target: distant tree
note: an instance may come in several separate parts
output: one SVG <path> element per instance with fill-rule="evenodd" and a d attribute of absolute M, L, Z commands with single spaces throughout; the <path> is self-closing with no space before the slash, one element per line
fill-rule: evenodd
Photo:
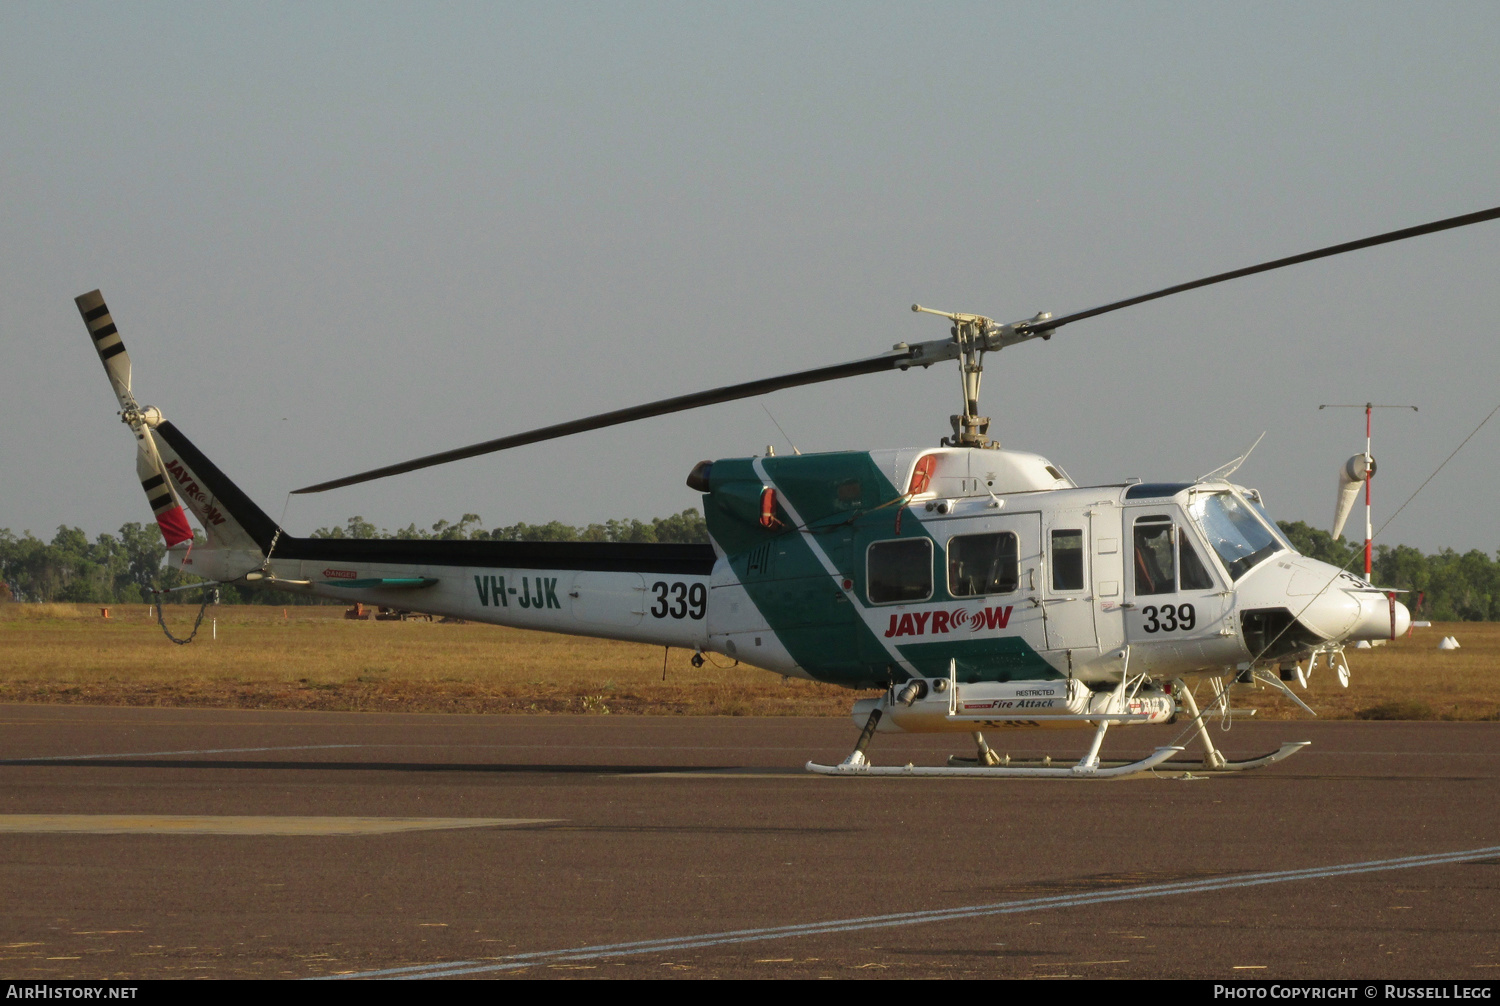
<path fill-rule="evenodd" d="M 639 520 L 630 519 L 626 520 L 610 520 L 605 523 L 607 541 L 618 542 L 647 543 L 656 541 L 655 525 L 645 523 Z"/>
<path fill-rule="evenodd" d="M 39 600 L 33 577 L 33 569 L 36 564 L 35 553 L 46 546 L 26 530 L 23 537 L 18 537 L 8 528 L 0 529 L 0 579 L 11 585 L 14 596 L 27 600 Z"/>
<path fill-rule="evenodd" d="M 656 540 L 661 542 L 703 544 L 710 542 L 705 520 L 701 512 L 693 508 L 689 508 L 676 515 L 664 518 L 658 518 L 653 521 Z"/>
<path fill-rule="evenodd" d="M 162 586 L 163 565 L 166 549 L 160 530 L 154 525 L 127 523 L 120 528 L 120 539 L 125 558 L 124 575 L 116 581 L 116 599 L 122 601 L 149 601 L 154 591 Z"/>
<path fill-rule="evenodd" d="M 356 516 L 347 519 L 345 527 L 319 528 L 311 533 L 311 538 L 368 539 L 390 537 L 387 532 L 378 531 L 374 525 L 361 516 Z"/>
<path fill-rule="evenodd" d="M 530 525 L 523 523 L 493 529 L 488 536 L 491 540 L 512 541 L 550 542 L 576 541 L 580 539 L 580 533 L 578 528 L 555 521 L 542 525 Z"/>

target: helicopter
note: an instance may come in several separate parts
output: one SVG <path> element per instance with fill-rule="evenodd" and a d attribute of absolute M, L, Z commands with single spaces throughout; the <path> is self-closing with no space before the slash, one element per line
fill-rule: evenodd
<path fill-rule="evenodd" d="M 1059 317 L 1046 313 L 1006 324 L 981 315 L 911 307 L 949 322 L 948 338 L 897 345 L 874 357 L 688 394 L 478 443 L 293 490 L 311 494 L 610 426 L 811 384 L 950 362 L 959 364 L 963 405 L 936 446 L 732 458 L 698 462 L 685 481 L 701 495 L 711 545 L 303 538 L 286 533 L 155 407 L 141 407 L 132 392 L 131 361 L 99 290 L 75 299 L 137 446 L 137 473 L 167 546 L 168 563 L 205 581 L 266 588 L 511 626 L 690 649 L 697 664 L 712 652 L 770 672 L 881 693 L 852 703 L 859 739 L 841 764 L 806 766 L 824 775 L 956 775 L 1109 778 L 1166 766 L 1233 772 L 1269 765 L 1302 750 L 1308 741 L 1289 742 L 1262 756 L 1232 762 L 1213 743 L 1206 721 L 1232 718 L 1231 691 L 1245 686 L 1274 689 L 1311 713 L 1294 691 L 1323 660 L 1347 688 L 1346 644 L 1396 638 L 1412 623 L 1398 596 L 1348 571 L 1300 555 L 1272 520 L 1258 491 L 1229 480 L 1248 454 L 1191 482 L 1130 482 L 1082 486 L 1040 454 L 1000 447 L 978 407 L 984 356 L 1029 341 L 1046 341 L 1067 325 L 1134 305 L 1265 271 L 1500 218 L 1500 206 L 1233 270 Z M 1009 726 L 1092 727 L 1093 739 L 1077 764 L 1014 761 L 989 747 L 983 732 Z M 976 751 L 938 766 L 877 766 L 866 755 L 875 733 L 969 733 Z M 1135 760 L 1103 760 L 1100 751 L 1109 727 L 1177 722 L 1203 755 L 1183 760 L 1185 745 L 1169 744 Z M 205 539 L 197 544 L 186 512 L 197 518 Z"/>

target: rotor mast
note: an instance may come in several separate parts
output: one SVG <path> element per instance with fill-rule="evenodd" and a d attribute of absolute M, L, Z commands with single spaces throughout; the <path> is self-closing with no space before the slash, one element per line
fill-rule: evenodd
<path fill-rule="evenodd" d="M 912 311 L 945 317 L 952 323 L 946 357 L 959 359 L 963 409 L 961 414 L 949 415 L 953 434 L 940 440 L 943 446 L 997 449 L 1000 443 L 987 437 L 991 418 L 979 415 L 979 398 L 984 353 L 1034 338 L 1051 339 L 1052 329 L 1039 327 L 1053 316 L 1048 312 L 1042 312 L 1024 322 L 1001 325 L 981 315 L 939 311 L 913 304 Z M 904 344 L 895 348 L 906 348 Z"/>

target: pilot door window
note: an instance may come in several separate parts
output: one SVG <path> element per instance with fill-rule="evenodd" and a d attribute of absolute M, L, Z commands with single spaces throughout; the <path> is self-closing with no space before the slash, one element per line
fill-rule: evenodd
<path fill-rule="evenodd" d="M 1153 595 L 1175 593 L 1180 590 L 1212 589 L 1214 583 L 1188 537 L 1165 514 L 1141 517 L 1136 521 L 1134 533 L 1134 559 L 1135 591 L 1136 595 Z"/>
<path fill-rule="evenodd" d="M 955 597 L 1014 592 L 1019 584 L 1018 539 L 1012 531 L 997 533 L 956 536 L 950 539 L 947 546 L 949 593 Z"/>
<path fill-rule="evenodd" d="M 867 593 L 871 603 L 885 603 L 919 601 L 929 598 L 933 591 L 933 557 L 931 540 L 926 538 L 908 538 L 871 543 L 867 553 Z"/>

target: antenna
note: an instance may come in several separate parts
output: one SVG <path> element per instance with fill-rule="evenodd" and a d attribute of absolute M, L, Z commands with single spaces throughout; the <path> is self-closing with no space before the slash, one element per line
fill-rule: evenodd
<path fill-rule="evenodd" d="M 1197 481 L 1204 482 L 1214 478 L 1220 478 L 1227 481 L 1228 477 L 1239 469 L 1265 436 L 1267 432 L 1263 431 L 1256 439 L 1252 445 L 1239 456 L 1225 464 L 1200 477 Z"/>
<path fill-rule="evenodd" d="M 1399 405 L 1377 404 L 1368 402 L 1362 405 L 1352 404 L 1319 404 L 1319 411 L 1328 408 L 1363 408 L 1366 416 L 1366 450 L 1360 459 L 1351 459 L 1350 473 L 1362 478 L 1365 487 L 1366 529 L 1364 545 L 1364 573 L 1367 582 L 1371 580 L 1372 568 L 1372 530 L 1370 485 L 1376 470 L 1371 448 L 1372 410 L 1378 408 L 1410 409 L 1415 412 L 1420 410 L 1414 405 Z M 1336 517 L 1335 532 L 1336 537 L 1343 526 L 1343 517 Z M 1358 460 L 1364 461 L 1357 469 L 1351 464 Z M 1348 515 L 1341 502 L 1340 509 L 1343 516 Z"/>
<path fill-rule="evenodd" d="M 789 436 L 764 403 L 761 403 L 763 409 L 781 434 L 792 448 L 794 455 L 800 455 L 801 453 Z M 766 454 L 771 455 L 769 447 Z"/>

